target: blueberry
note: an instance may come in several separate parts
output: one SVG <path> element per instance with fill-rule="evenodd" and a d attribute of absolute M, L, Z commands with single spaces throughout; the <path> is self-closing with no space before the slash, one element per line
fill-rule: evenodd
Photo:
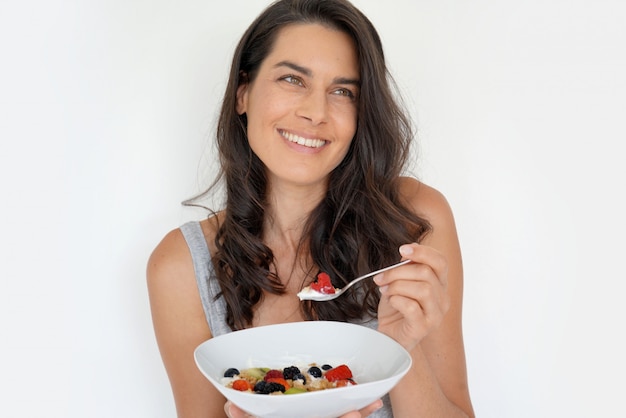
<path fill-rule="evenodd" d="M 306 383 L 306 379 L 304 375 L 301 373 L 297 373 L 299 374 L 294 375 L 292 379 L 292 380 L 297 381 L 297 380 L 301 380 L 304 385 Z"/>
<path fill-rule="evenodd" d="M 226 370 L 224 374 L 224 377 L 233 377 L 240 374 L 239 370 L 235 368 L 230 368 Z"/>
<path fill-rule="evenodd" d="M 265 393 L 265 387 L 267 383 L 266 381 L 262 380 L 256 383 L 254 387 L 254 392 L 261 393 Z"/>
<path fill-rule="evenodd" d="M 308 374 L 309 374 L 314 377 L 319 378 L 323 377 L 322 376 L 322 372 L 320 368 L 315 366 L 308 368 Z"/>
<path fill-rule="evenodd" d="M 333 368 L 331 365 L 325 364 L 320 368 L 325 371 L 329 370 Z"/>

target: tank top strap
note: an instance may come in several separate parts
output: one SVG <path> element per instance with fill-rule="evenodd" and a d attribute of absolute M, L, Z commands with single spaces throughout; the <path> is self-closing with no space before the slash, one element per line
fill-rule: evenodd
<path fill-rule="evenodd" d="M 232 331 L 226 322 L 226 304 L 224 298 L 220 295 L 221 289 L 216 277 L 214 267 L 211 260 L 211 255 L 200 222 L 196 221 L 191 221 L 182 225 L 180 229 L 187 243 L 191 254 L 198 288 L 206 319 L 212 334 L 215 337 Z"/>

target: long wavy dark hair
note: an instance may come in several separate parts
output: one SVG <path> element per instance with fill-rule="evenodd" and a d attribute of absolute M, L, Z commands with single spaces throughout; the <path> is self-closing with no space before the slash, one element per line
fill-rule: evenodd
<path fill-rule="evenodd" d="M 409 156 L 413 134 L 409 120 L 394 97 L 379 35 L 368 18 L 346 0 L 280 0 L 270 5 L 251 25 L 244 34 L 235 51 L 217 128 L 217 141 L 221 170 L 215 185 L 221 181 L 226 191 L 225 209 L 215 239 L 217 250 L 212 259 L 227 308 L 227 323 L 233 330 L 251 327 L 255 305 L 261 301 L 264 293 L 283 294 L 285 289 L 275 272 L 273 251 L 262 241 L 267 202 L 267 186 L 266 167 L 249 147 L 246 131 L 247 117 L 236 112 L 236 95 L 239 85 L 253 81 L 263 61 L 269 53 L 281 28 L 291 24 L 314 23 L 345 32 L 355 41 L 360 67 L 360 87 L 357 129 L 346 157 L 330 175 L 327 193 L 310 215 L 299 248 L 309 251 L 310 260 L 317 269 L 329 273 L 336 288 L 360 274 L 399 261 L 398 246 L 404 243 L 421 240 L 430 230 L 430 223 L 412 213 L 399 198 L 398 182 Z M 357 321 L 375 317 L 380 297 L 372 281 L 363 281 L 360 290 L 350 292 L 335 302 L 301 303 L 303 316 L 308 320 Z"/>

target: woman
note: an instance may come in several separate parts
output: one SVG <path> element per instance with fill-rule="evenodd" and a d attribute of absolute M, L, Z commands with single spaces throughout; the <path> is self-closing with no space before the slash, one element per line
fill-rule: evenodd
<path fill-rule="evenodd" d="M 374 328 L 401 343 L 412 354 L 413 368 L 385 399 L 343 417 L 459 417 L 474 416 L 468 391 L 461 325 L 462 285 L 461 256 L 452 213 L 443 195 L 414 179 L 401 177 L 412 137 L 408 120 L 393 99 L 380 40 L 369 20 L 346 0 L 282 0 L 271 5 L 249 27 L 236 49 L 216 133 L 226 197 L 225 208 L 203 221 L 189 223 L 169 233 L 153 252 L 148 267 L 148 283 L 156 335 L 180 417 L 244 417 L 243 412 L 223 398 L 198 371 L 193 360 L 193 349 L 205 340 L 233 330 L 278 323 L 311 320 L 335 320 L 353 322 Z M 380 275 L 331 303 L 300 302 L 295 294 L 313 281 L 320 270 L 329 273 L 336 288 L 360 274 L 397 262 L 401 257 L 413 262 Z"/>

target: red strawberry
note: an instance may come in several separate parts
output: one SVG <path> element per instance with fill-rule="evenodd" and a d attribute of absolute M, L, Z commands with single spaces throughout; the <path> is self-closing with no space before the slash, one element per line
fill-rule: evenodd
<path fill-rule="evenodd" d="M 269 381 L 269 379 L 274 378 L 284 378 L 283 372 L 279 370 L 273 369 L 271 370 L 270 370 L 265 374 L 264 379 L 265 381 Z"/>
<path fill-rule="evenodd" d="M 350 379 L 344 379 L 336 381 L 336 387 L 344 387 L 349 386 L 356 385 L 356 383 L 354 380 Z"/>
<path fill-rule="evenodd" d="M 240 379 L 239 380 L 235 380 L 232 384 L 232 388 L 239 391 L 246 391 L 251 390 L 251 388 L 250 384 L 246 380 Z"/>
<path fill-rule="evenodd" d="M 332 382 L 342 380 L 350 379 L 353 377 L 352 373 L 350 369 L 347 365 L 343 364 L 327 371 L 324 376 L 328 381 Z"/>
<path fill-rule="evenodd" d="M 327 273 L 322 272 L 317 275 L 317 281 L 311 284 L 311 289 L 325 294 L 335 294 L 335 289 L 331 282 L 330 277 Z"/>

